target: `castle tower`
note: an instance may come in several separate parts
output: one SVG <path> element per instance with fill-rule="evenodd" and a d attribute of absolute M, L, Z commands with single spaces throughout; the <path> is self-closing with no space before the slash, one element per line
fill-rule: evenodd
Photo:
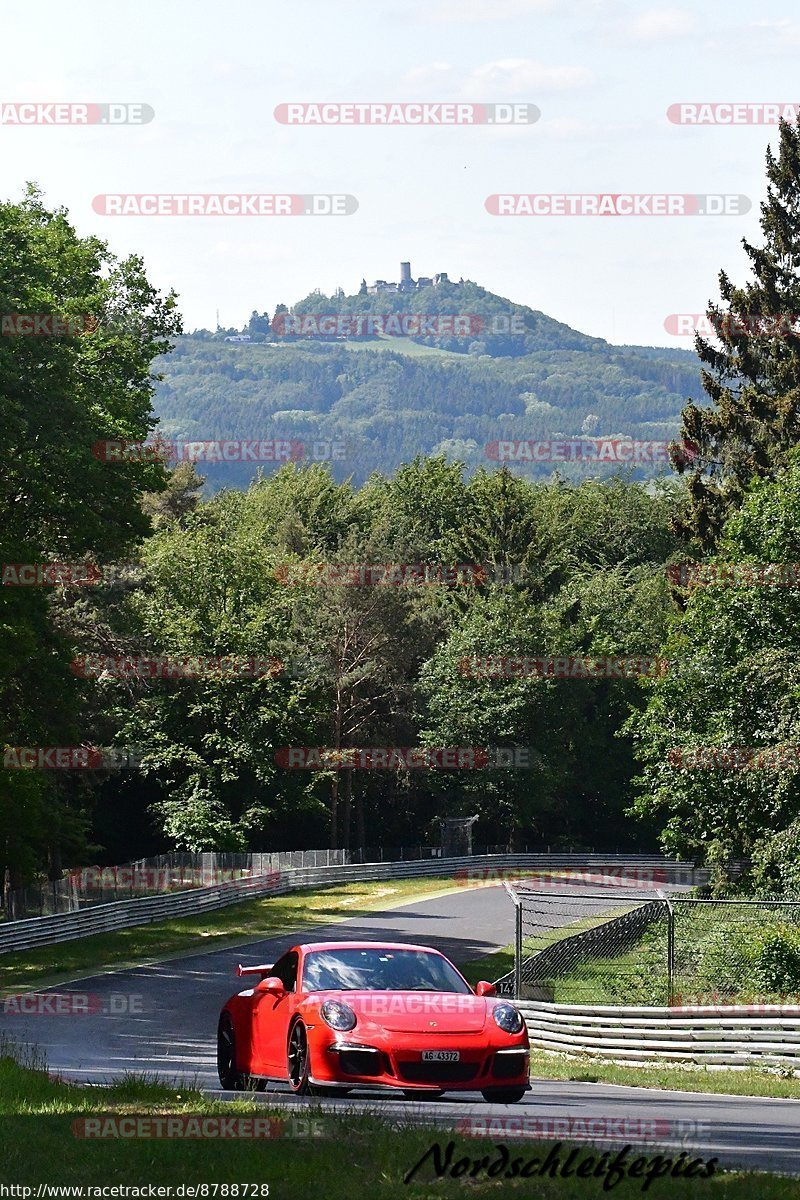
<path fill-rule="evenodd" d="M 401 262 L 400 266 L 401 272 L 401 278 L 400 280 L 401 284 L 409 284 L 412 282 L 411 277 L 411 271 L 410 262 Z"/>

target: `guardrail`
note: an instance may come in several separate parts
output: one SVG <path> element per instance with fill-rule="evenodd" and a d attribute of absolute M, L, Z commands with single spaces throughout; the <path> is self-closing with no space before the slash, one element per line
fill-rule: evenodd
<path fill-rule="evenodd" d="M 669 1060 L 716 1066 L 789 1066 L 800 1069 L 800 1006 L 731 1006 L 684 1008 L 585 1005 L 567 1005 L 517 1000 L 516 1004 L 525 1018 L 532 1047 L 542 1050 L 630 1063 Z"/>
<path fill-rule="evenodd" d="M 251 898 L 282 894 L 302 888 L 333 886 L 350 882 L 377 881 L 418 877 L 441 877 L 461 872 L 465 883 L 475 882 L 475 874 L 481 870 L 502 872 L 547 869 L 591 870 L 651 867 L 678 875 L 689 865 L 655 855 L 503 854 L 443 859 L 307 868 L 293 868 L 266 875 L 231 881 L 215 886 L 95 905 L 75 912 L 0 923 L 0 955 L 182 916 L 210 911 Z"/>

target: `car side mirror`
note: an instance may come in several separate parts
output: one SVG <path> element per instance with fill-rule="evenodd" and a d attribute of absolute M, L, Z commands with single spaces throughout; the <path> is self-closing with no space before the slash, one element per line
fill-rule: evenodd
<path fill-rule="evenodd" d="M 484 980 L 478 982 L 475 988 L 476 995 L 481 996 L 497 996 L 497 991 L 495 985 L 492 983 Z"/>
<path fill-rule="evenodd" d="M 281 979 L 275 976 L 268 976 L 261 979 L 254 989 L 258 992 L 268 993 L 277 998 L 286 993 L 286 988 Z"/>

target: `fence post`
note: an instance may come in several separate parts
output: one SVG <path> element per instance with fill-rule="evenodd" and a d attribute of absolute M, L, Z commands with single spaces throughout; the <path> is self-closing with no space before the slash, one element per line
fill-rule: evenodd
<path fill-rule="evenodd" d="M 522 904 L 515 896 L 515 945 L 514 968 L 514 998 L 521 999 L 522 968 L 523 940 L 523 923 Z"/>
<path fill-rule="evenodd" d="M 668 1006 L 672 1006 L 674 987 L 675 926 L 675 916 L 673 906 L 665 896 L 668 912 L 668 932 L 667 955 L 668 987 Z"/>

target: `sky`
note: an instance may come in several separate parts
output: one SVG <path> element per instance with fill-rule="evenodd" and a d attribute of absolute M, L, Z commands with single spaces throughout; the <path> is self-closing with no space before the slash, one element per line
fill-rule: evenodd
<path fill-rule="evenodd" d="M 0 45 L 0 104 L 49 101 L 150 104 L 156 115 L 147 125 L 0 126 L 0 198 L 19 199 L 26 180 L 36 180 L 51 205 L 66 206 L 80 234 L 98 234 L 119 255 L 140 254 L 156 287 L 177 290 L 186 328 L 241 325 L 252 313 L 295 302 L 314 290 L 356 292 L 362 278 L 398 279 L 400 260 L 410 260 L 414 276 L 446 271 L 611 342 L 692 348 L 691 338 L 666 332 L 668 315 L 704 312 L 723 267 L 737 283 L 748 278 L 741 238 L 759 241 L 759 204 L 765 193 L 764 153 L 777 134 L 774 124 L 688 126 L 667 119 L 669 105 L 696 102 L 799 102 L 800 11 L 787 0 L 706 0 L 700 5 L 659 6 L 615 0 L 353 0 L 220 4 L 202 0 L 83 1 L 77 6 L 43 0 L 32 6 L 4 4 Z M 512 126 L 304 126 L 280 124 L 273 113 L 280 104 L 323 102 L 527 102 L 541 110 L 537 122 Z M 358 211 L 346 216 L 107 216 L 94 210 L 97 194 L 152 193 L 346 193 L 357 198 Z M 493 216 L 484 203 L 494 193 L 607 193 L 743 194 L 753 202 L 748 214 L 709 216 Z"/>

